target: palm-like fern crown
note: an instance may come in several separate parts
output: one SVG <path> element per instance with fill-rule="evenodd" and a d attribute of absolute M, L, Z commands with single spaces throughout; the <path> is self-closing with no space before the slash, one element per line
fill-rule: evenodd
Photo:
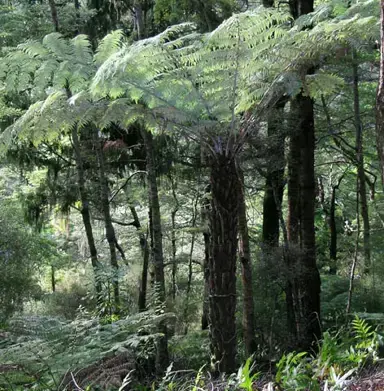
<path fill-rule="evenodd" d="M 333 93 L 344 80 L 323 70 L 306 77 L 308 67 L 323 65 L 341 48 L 361 49 L 379 36 L 377 0 L 367 0 L 347 9 L 342 8 L 339 3 L 321 5 L 314 13 L 301 17 L 292 28 L 289 14 L 275 10 L 261 8 L 232 16 L 210 34 L 198 34 L 193 25 L 187 23 L 171 27 L 157 36 L 130 45 L 122 43 L 122 34 L 118 31 L 106 36 L 93 57 L 89 42 L 84 35 L 69 41 L 57 34 L 47 35 L 42 43 L 28 42 L 9 54 L 0 66 L 0 78 L 6 90 L 28 94 L 33 102 L 42 97 L 9 129 L 16 135 L 27 135 L 37 142 L 44 138 L 53 138 L 76 123 L 80 127 L 91 120 L 104 128 L 114 121 L 125 126 L 139 118 L 145 118 L 149 126 L 156 127 L 160 122 L 171 129 L 183 127 L 190 135 L 200 135 L 207 130 L 236 130 L 238 115 L 252 107 L 267 108 L 282 94 L 294 95 L 302 88 L 314 97 L 324 93 Z M 2 139 L 11 140 L 10 134 L 5 134 Z M 68 91 L 73 95 L 69 100 Z"/>
<path fill-rule="evenodd" d="M 27 95 L 29 100 L 32 104 L 22 117 L 3 134 L 2 139 L 9 145 L 14 136 L 21 137 L 27 137 L 37 144 L 43 140 L 53 139 L 82 119 L 92 114 L 94 105 L 87 97 L 87 91 L 90 83 L 97 69 L 98 64 L 118 49 L 123 34 L 119 31 L 115 31 L 100 42 L 96 55 L 93 55 L 88 38 L 84 35 L 79 35 L 71 40 L 67 40 L 57 33 L 48 34 L 41 42 L 31 41 L 21 45 L 0 62 L 0 86 L 6 93 L 11 94 L 17 93 Z"/>
<path fill-rule="evenodd" d="M 322 65 L 334 57 L 334 53 L 342 48 L 359 50 L 378 37 L 377 1 L 369 0 L 347 9 L 341 7 L 339 3 L 328 3 L 319 7 L 311 14 L 301 17 L 292 29 L 289 15 L 275 10 L 260 8 L 231 17 L 210 34 L 200 35 L 194 32 L 191 25 L 185 24 L 173 27 L 156 37 L 123 48 L 104 63 L 97 72 L 90 89 L 97 96 L 108 96 L 116 99 L 116 107 L 120 98 L 144 102 L 151 112 L 153 118 L 165 120 L 166 124 L 188 127 L 189 132 L 200 131 L 208 125 L 228 123 L 233 125 L 235 116 L 256 105 L 270 107 L 276 97 L 282 94 L 295 95 L 302 87 L 315 98 L 320 94 L 332 93 L 343 83 L 342 79 L 323 70 L 313 75 L 306 76 L 309 67 Z"/>

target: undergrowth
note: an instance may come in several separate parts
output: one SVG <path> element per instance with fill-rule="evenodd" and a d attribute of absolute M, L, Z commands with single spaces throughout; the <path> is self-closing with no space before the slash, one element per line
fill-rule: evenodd
<path fill-rule="evenodd" d="M 290 352 L 283 355 L 269 375 L 257 371 L 257 357 L 250 357 L 240 368 L 237 373 L 217 378 L 211 375 L 208 365 L 209 359 L 207 335 L 203 333 L 193 333 L 189 335 L 173 337 L 170 341 L 171 356 L 174 362 L 169 367 L 162 379 L 157 380 L 151 372 L 156 326 L 159 321 L 173 318 L 170 314 L 159 315 L 150 311 L 145 313 L 119 320 L 111 324 L 105 324 L 83 313 L 73 322 L 65 322 L 52 318 L 16 318 L 11 321 L 12 333 L 0 341 L 0 390 L 20 391 L 30 389 L 45 391 L 72 390 L 83 390 L 90 391 L 105 390 L 170 391 L 174 390 L 211 391 L 241 390 L 288 391 L 343 391 L 351 380 L 365 365 L 378 361 L 378 350 L 381 343 L 381 336 L 367 321 L 356 316 L 349 326 L 335 332 L 326 331 L 318 345 L 317 353 Z"/>

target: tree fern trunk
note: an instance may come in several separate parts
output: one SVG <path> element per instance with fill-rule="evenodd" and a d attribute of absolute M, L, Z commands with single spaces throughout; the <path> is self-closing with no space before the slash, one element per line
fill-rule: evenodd
<path fill-rule="evenodd" d="M 211 208 L 211 252 L 209 272 L 210 294 L 210 317 L 211 347 L 216 371 L 230 373 L 234 372 L 236 368 L 237 345 L 235 316 L 236 306 L 236 273 L 239 196 L 240 192 L 238 175 L 234 157 L 228 156 L 227 151 L 220 151 L 213 156 L 211 162 L 211 191 L 212 195 Z"/>
<path fill-rule="evenodd" d="M 153 242 L 153 259 L 156 288 L 158 288 L 158 298 L 161 305 L 165 302 L 165 288 L 164 267 L 161 218 L 156 175 L 156 167 L 153 142 L 153 137 L 151 133 L 144 129 L 143 128 L 142 134 L 146 149 L 147 163 L 147 175 L 149 202 L 151 215 Z M 157 346 L 156 367 L 158 374 L 163 373 L 168 365 L 169 359 L 168 352 L 167 327 L 165 323 L 160 323 L 159 328 L 159 332 L 163 334 L 158 339 Z"/>

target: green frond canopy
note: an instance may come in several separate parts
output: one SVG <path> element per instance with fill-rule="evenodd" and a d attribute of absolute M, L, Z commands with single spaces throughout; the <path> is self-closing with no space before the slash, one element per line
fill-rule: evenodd
<path fill-rule="evenodd" d="M 42 42 L 27 42 L 8 54 L 0 65 L 0 81 L 5 91 L 27 94 L 35 104 L 11 128 L 11 134 L 32 137 L 37 144 L 45 137 L 55 137 L 75 125 L 80 128 L 91 121 L 102 129 L 113 123 L 126 126 L 139 119 L 145 119 L 150 128 L 161 127 L 172 130 L 181 128 L 193 135 L 197 136 L 204 132 L 231 130 L 238 126 L 240 114 L 252 108 L 268 108 L 282 95 L 293 96 L 301 90 L 315 98 L 333 93 L 343 85 L 343 79 L 320 68 L 333 60 L 339 50 L 352 51 L 367 47 L 379 36 L 378 17 L 367 14 L 378 0 L 367 0 L 341 12 L 338 3 L 327 3 L 303 18 L 292 28 L 289 13 L 261 7 L 254 10 L 234 15 L 209 34 L 198 34 L 193 24 L 186 23 L 170 27 L 157 36 L 128 45 L 121 31 L 115 31 L 104 38 L 93 57 L 89 40 L 82 34 L 69 41 L 57 33 L 47 35 Z M 322 70 L 312 75 L 307 75 L 307 70 L 316 66 Z"/>

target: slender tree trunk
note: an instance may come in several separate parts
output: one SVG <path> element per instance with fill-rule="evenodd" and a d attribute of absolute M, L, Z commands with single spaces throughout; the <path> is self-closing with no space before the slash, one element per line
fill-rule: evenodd
<path fill-rule="evenodd" d="M 336 195 L 337 187 L 333 186 L 332 189 L 329 217 L 328 216 L 329 221 L 330 237 L 330 248 L 329 246 L 330 254 L 330 275 L 336 275 L 337 269 L 337 239 L 336 216 Z"/>
<path fill-rule="evenodd" d="M 138 40 L 140 40 L 146 37 L 145 30 L 144 16 L 142 7 L 141 0 L 134 0 L 133 9 L 134 11 L 135 23 L 137 31 L 137 36 Z"/>
<path fill-rule="evenodd" d="M 245 196 L 244 181 L 243 173 L 239 167 L 238 169 L 241 182 L 241 189 L 239 193 L 239 215 L 238 219 L 239 229 L 239 254 L 241 266 L 243 293 L 243 329 L 246 355 L 249 357 L 256 351 L 257 344 L 255 338 L 255 320 L 253 294 L 253 286 L 252 271 L 251 254 L 247 222 Z M 278 227 L 279 225 L 279 215 L 278 217 Z"/>
<path fill-rule="evenodd" d="M 83 161 L 80 144 L 76 126 L 72 128 L 71 136 L 75 154 L 78 188 L 80 196 L 81 206 L 81 212 L 83 223 L 85 230 L 93 268 L 95 277 L 95 285 L 98 304 L 101 305 L 102 301 L 102 285 L 100 279 L 100 265 L 98 260 L 98 256 L 94 238 L 89 207 L 89 200 L 85 185 L 85 177 Z"/>
<path fill-rule="evenodd" d="M 56 283 L 55 272 L 55 268 L 52 264 L 51 266 L 51 284 L 52 292 L 56 292 Z"/>
<path fill-rule="evenodd" d="M 171 219 L 172 229 L 171 234 L 172 256 L 172 297 L 174 301 L 176 297 L 176 291 L 177 287 L 176 286 L 177 264 L 177 260 L 176 256 L 177 252 L 176 241 L 176 216 L 179 209 L 179 203 L 177 198 L 176 189 L 176 185 L 171 174 L 170 176 L 170 180 L 172 188 L 172 193 L 175 204 L 174 208 L 172 210 L 171 215 Z M 189 288 L 187 292 L 189 294 Z"/>
<path fill-rule="evenodd" d="M 346 311 L 347 315 L 350 313 L 352 304 L 352 299 L 354 287 L 355 272 L 356 270 L 358 259 L 359 248 L 360 226 L 360 210 L 359 189 L 360 185 L 359 184 L 360 179 L 357 176 L 356 185 L 356 193 L 357 197 L 356 202 L 356 211 L 357 227 L 355 244 L 355 248 L 350 273 L 349 286 L 347 303 L 346 307 Z"/>
<path fill-rule="evenodd" d="M 210 232 L 208 224 L 209 217 L 210 211 L 210 202 L 209 198 L 208 193 L 210 193 L 210 186 L 207 186 L 206 193 L 202 201 L 202 221 L 205 226 L 203 234 L 204 242 L 204 261 L 203 265 L 204 281 L 204 295 L 203 302 L 202 325 L 202 330 L 208 329 L 210 321 L 209 320 L 209 279 L 210 271 L 209 273 L 210 259 Z"/>
<path fill-rule="evenodd" d="M 381 55 L 380 64 L 380 73 L 376 99 L 376 131 L 377 147 L 380 166 L 382 182 L 384 188 L 384 0 L 381 0 L 380 3 L 381 14 L 380 21 L 380 28 L 381 34 L 380 51 Z"/>
<path fill-rule="evenodd" d="M 360 201 L 360 210 L 363 223 L 363 235 L 364 257 L 364 272 L 369 273 L 371 265 L 370 227 L 369 214 L 368 206 L 366 186 L 364 166 L 363 141 L 363 126 L 361 121 L 360 110 L 359 90 L 358 85 L 359 80 L 358 75 L 358 65 L 354 60 L 353 67 L 353 84 L 354 106 L 354 111 L 356 134 L 356 152 L 357 168 L 359 180 L 359 185 L 358 189 Z"/>
<path fill-rule="evenodd" d="M 48 0 L 51 13 L 52 22 L 54 27 L 54 31 L 57 32 L 59 32 L 59 24 L 57 10 L 56 4 L 54 0 Z"/>
<path fill-rule="evenodd" d="M 143 261 L 141 277 L 140 281 L 139 290 L 138 307 L 140 312 L 143 312 L 147 310 L 146 302 L 147 300 L 147 287 L 148 277 L 149 259 L 149 255 L 150 251 L 148 242 L 149 226 L 147 229 L 147 233 L 145 234 L 142 229 L 142 226 L 135 207 L 131 201 L 128 187 L 126 184 L 123 188 L 127 201 L 133 220 L 133 225 L 136 229 L 138 233 L 139 237 L 139 242 Z"/>
<path fill-rule="evenodd" d="M 114 227 L 113 227 L 109 201 L 109 188 L 106 175 L 104 156 L 98 130 L 95 126 L 92 130 L 92 134 L 95 148 L 99 171 L 100 189 L 100 200 L 104 219 L 106 234 L 106 238 L 108 242 L 110 253 L 110 263 L 113 270 L 113 275 L 112 284 L 114 296 L 114 308 L 113 313 L 119 313 L 120 309 L 120 303 L 119 280 L 118 273 L 119 267 L 117 259 L 116 243 L 117 243 Z"/>
<path fill-rule="evenodd" d="M 237 344 L 235 315 L 236 307 L 236 269 L 237 253 L 238 213 L 240 189 L 237 169 L 235 159 L 229 152 L 220 150 L 211 158 L 211 193 L 212 193 L 210 226 L 211 230 L 211 249 L 209 282 L 210 286 L 210 325 L 212 354 L 215 362 L 215 368 L 217 372 L 233 373 L 236 369 Z"/>
<path fill-rule="evenodd" d="M 147 237 L 142 231 L 142 227 L 135 208 L 132 204 L 129 207 L 133 218 L 134 224 L 136 228 L 139 233 L 139 237 L 140 245 L 143 261 L 140 285 L 139 292 L 139 296 L 138 303 L 139 311 L 142 312 L 146 310 L 147 284 L 148 277 L 149 255 L 149 249 Z"/>
<path fill-rule="evenodd" d="M 142 134 L 146 150 L 147 162 L 147 175 L 149 202 L 151 213 L 153 240 L 153 257 L 155 280 L 158 290 L 158 297 L 160 304 L 165 303 L 165 288 L 164 267 L 161 218 L 156 175 L 156 167 L 152 134 L 145 129 L 143 129 Z M 163 373 L 167 367 L 169 362 L 167 332 L 167 327 L 165 323 L 161 322 L 159 326 L 159 332 L 163 334 L 158 339 L 157 344 L 156 367 L 158 374 Z"/>
<path fill-rule="evenodd" d="M 279 102 L 271 112 L 268 118 L 268 155 L 270 159 L 268 163 L 266 183 L 264 194 L 263 207 L 263 229 L 262 233 L 263 249 L 267 256 L 273 254 L 273 250 L 279 246 L 279 215 L 278 211 L 281 207 L 284 189 L 284 168 L 285 164 L 284 157 L 284 136 L 281 127 L 285 102 Z M 277 192 L 278 206 L 276 203 L 275 192 Z"/>

